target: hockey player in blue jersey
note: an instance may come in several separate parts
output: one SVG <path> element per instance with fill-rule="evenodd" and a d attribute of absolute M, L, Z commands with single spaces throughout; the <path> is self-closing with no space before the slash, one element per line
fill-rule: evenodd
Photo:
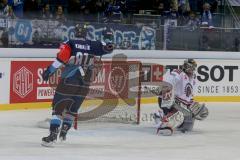
<path fill-rule="evenodd" d="M 42 75 L 43 80 L 47 81 L 52 74 L 59 68 L 64 65 L 65 67 L 62 73 L 60 82 L 57 87 L 53 100 L 52 105 L 52 117 L 50 121 L 50 132 L 49 136 L 42 138 L 42 146 L 51 146 L 57 139 L 58 135 L 60 140 L 66 140 L 66 135 L 68 131 L 71 127 L 78 111 L 86 96 L 88 94 L 89 86 L 93 68 L 94 68 L 94 62 L 96 57 L 111 53 L 114 49 L 113 38 L 113 33 L 109 30 L 104 32 L 103 37 L 104 41 L 94 41 L 86 39 L 87 31 L 86 27 L 79 24 L 75 26 L 75 35 L 78 40 L 70 40 L 61 44 L 59 54 L 58 52 L 57 57 L 53 63 L 47 68 Z"/>

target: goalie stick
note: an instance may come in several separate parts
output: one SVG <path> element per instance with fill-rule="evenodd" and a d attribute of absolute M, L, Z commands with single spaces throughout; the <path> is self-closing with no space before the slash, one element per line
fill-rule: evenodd
<path fill-rule="evenodd" d="M 157 91 L 152 89 L 150 87 L 144 86 L 144 89 L 146 89 L 148 91 L 157 96 L 161 95 L 161 90 L 160 91 L 157 89 Z M 160 88 L 160 87 L 159 87 Z M 157 91 L 158 91 L 158 92 Z"/>
<path fill-rule="evenodd" d="M 170 84 L 167 82 L 163 82 L 165 81 L 161 82 L 160 83 L 160 84 L 157 89 L 152 89 L 149 87 L 145 85 L 144 88 L 145 89 L 153 94 L 157 96 L 161 96 L 162 95 L 162 91 L 165 91 L 173 89 L 172 88 L 171 84 Z"/>

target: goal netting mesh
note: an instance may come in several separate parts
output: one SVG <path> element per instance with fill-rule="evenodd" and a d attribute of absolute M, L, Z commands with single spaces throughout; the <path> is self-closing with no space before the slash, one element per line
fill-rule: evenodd
<path fill-rule="evenodd" d="M 137 61 L 104 61 L 102 70 L 98 73 L 90 87 L 91 88 L 87 97 L 93 97 L 84 105 L 80 108 L 77 120 L 78 123 L 89 122 L 108 122 L 131 123 L 139 123 L 140 103 L 140 91 L 141 87 L 140 78 L 141 63 Z"/>

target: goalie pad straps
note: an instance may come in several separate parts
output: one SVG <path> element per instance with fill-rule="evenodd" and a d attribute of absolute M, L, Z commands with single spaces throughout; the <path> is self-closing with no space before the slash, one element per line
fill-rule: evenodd
<path fill-rule="evenodd" d="M 201 104 L 197 102 L 194 102 L 193 104 L 189 106 L 189 108 L 193 114 L 194 118 L 198 120 L 204 120 L 208 115 L 208 110 L 205 106 L 205 104 Z"/>
<path fill-rule="evenodd" d="M 195 116 L 199 114 L 201 110 L 201 109 L 203 106 L 203 105 L 196 102 L 194 102 L 188 107 L 193 114 Z"/>
<path fill-rule="evenodd" d="M 179 101 L 175 99 L 175 103 L 174 103 L 173 107 L 184 114 L 185 117 L 193 117 L 192 111 L 184 104 Z"/>

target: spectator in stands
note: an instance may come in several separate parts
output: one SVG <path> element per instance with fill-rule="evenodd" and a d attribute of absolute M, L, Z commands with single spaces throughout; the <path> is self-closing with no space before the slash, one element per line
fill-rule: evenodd
<path fill-rule="evenodd" d="M 164 0 L 154 0 L 153 3 L 152 7 L 155 11 L 157 15 L 163 15 L 164 13 Z"/>
<path fill-rule="evenodd" d="M 23 18 L 23 12 L 24 4 L 24 0 L 8 0 L 8 4 L 11 6 L 12 6 L 13 11 L 16 17 L 21 18 Z"/>
<path fill-rule="evenodd" d="M 188 15 L 189 11 L 190 13 L 190 8 L 189 1 L 187 0 L 179 0 L 178 5 L 178 13 L 182 15 Z"/>
<path fill-rule="evenodd" d="M 176 11 L 177 13 L 178 11 L 178 0 L 171 0 L 171 6 L 172 10 Z"/>
<path fill-rule="evenodd" d="M 206 26 L 210 28 L 213 28 L 212 15 L 211 11 L 210 10 L 211 7 L 210 4 L 206 3 L 203 5 L 203 11 L 201 19 L 201 22 L 202 26 L 206 27 L 204 26 Z"/>
<path fill-rule="evenodd" d="M 17 18 L 14 13 L 12 7 L 13 6 L 7 6 L 7 14 L 5 16 L 6 18 L 11 19 L 16 19 Z"/>
<path fill-rule="evenodd" d="M 120 7 L 120 9 L 121 13 L 126 14 L 127 12 L 126 0 L 116 0 L 116 5 Z"/>
<path fill-rule="evenodd" d="M 110 22 L 121 22 L 122 16 L 122 14 L 120 6 L 116 5 L 115 1 L 114 0 L 110 0 L 110 1 L 106 8 L 104 12 L 104 21 L 105 23 Z"/>
<path fill-rule="evenodd" d="M 55 14 L 55 19 L 63 23 L 66 22 L 67 19 L 66 18 L 64 13 L 63 12 L 63 8 L 60 4 L 57 8 L 56 15 Z"/>
<path fill-rule="evenodd" d="M 8 8 L 8 0 L 2 0 L 0 3 L 0 17 L 6 17 Z"/>
<path fill-rule="evenodd" d="M 44 8 L 42 10 L 42 18 L 45 19 L 52 19 L 53 17 L 53 16 L 50 10 L 50 5 L 49 4 L 45 4 Z"/>
<path fill-rule="evenodd" d="M 180 2 L 177 2 L 180 0 L 171 0 L 170 6 L 168 7 L 170 7 L 169 12 L 170 10 L 170 14 L 169 15 L 171 19 L 175 19 L 179 18 L 180 13 L 179 15 L 180 11 L 179 13 L 179 6 Z"/>
<path fill-rule="evenodd" d="M 218 1 L 220 0 L 205 0 L 206 4 L 207 3 L 211 6 L 210 10 L 212 14 L 213 13 L 216 11 L 218 5 Z"/>
<path fill-rule="evenodd" d="M 190 12 L 189 17 L 189 19 L 186 25 L 185 26 L 187 29 L 188 30 L 192 31 L 198 28 L 200 23 L 200 21 L 197 17 L 195 13 L 196 12 Z"/>

